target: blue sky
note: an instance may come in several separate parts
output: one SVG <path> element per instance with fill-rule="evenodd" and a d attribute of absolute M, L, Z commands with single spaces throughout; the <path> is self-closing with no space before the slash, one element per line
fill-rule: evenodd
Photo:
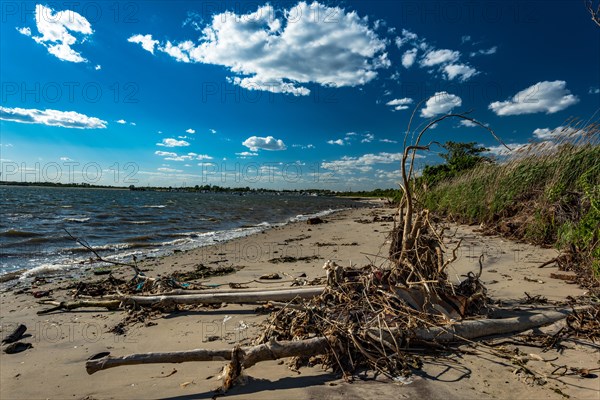
<path fill-rule="evenodd" d="M 552 141 L 552 132 L 570 117 L 591 118 L 600 107 L 600 28 L 592 22 L 583 4 L 575 1 L 485 2 L 348 1 L 344 2 L 211 2 L 173 1 L 115 2 L 57 2 L 2 2 L 0 71 L 2 84 L 0 112 L 2 179 L 99 183 L 126 186 L 130 184 L 176 186 L 202 184 L 280 188 L 366 189 L 397 186 L 399 161 L 405 129 L 414 107 L 416 125 L 449 112 L 472 111 L 471 116 L 489 125 L 505 141 L 515 147 L 530 141 Z M 498 144 L 482 129 L 447 119 L 426 135 L 429 140 L 477 141 L 495 150 Z M 417 161 L 422 165 L 439 161 L 434 151 Z"/>

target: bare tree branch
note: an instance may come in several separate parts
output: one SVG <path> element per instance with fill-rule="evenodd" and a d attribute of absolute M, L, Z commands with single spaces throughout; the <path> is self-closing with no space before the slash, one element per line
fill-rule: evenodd
<path fill-rule="evenodd" d="M 591 15 L 591 19 L 599 26 L 600 26 L 600 2 L 597 6 L 595 11 L 594 9 L 593 2 L 593 0 L 584 0 L 584 3 L 586 8 Z"/>
<path fill-rule="evenodd" d="M 409 186 L 412 176 L 414 168 L 414 163 L 417 150 L 429 150 L 430 146 L 434 144 L 440 144 L 434 141 L 425 146 L 420 145 L 421 140 L 426 131 L 436 124 L 448 118 L 457 118 L 469 121 L 485 129 L 501 144 L 509 150 L 511 150 L 496 134 L 491 128 L 475 119 L 466 115 L 472 111 L 460 113 L 453 113 L 444 115 L 429 121 L 419 133 L 413 145 L 406 147 L 406 143 L 410 130 L 410 125 L 417 109 L 424 101 L 420 101 L 414 109 L 405 137 L 404 144 L 404 150 L 401 167 L 402 181 L 404 196 L 401 203 L 401 207 L 406 206 L 406 211 L 400 210 L 404 223 L 402 235 L 402 244 L 400 258 L 401 261 L 406 255 L 407 251 L 411 248 L 414 243 L 414 239 L 413 234 L 414 230 L 412 214 L 413 214 L 413 197 Z M 406 170 L 406 162 L 412 150 L 411 160 L 408 173 Z"/>
<path fill-rule="evenodd" d="M 78 238 L 74 236 L 66 229 L 64 229 L 68 236 L 76 242 L 88 250 L 96 256 L 96 261 L 104 262 L 107 263 L 119 266 L 126 266 L 131 268 L 135 271 L 136 277 L 139 276 L 145 277 L 145 274 L 140 270 L 136 264 L 126 263 L 104 259 L 103 257 L 99 255 L 97 251 L 90 246 L 85 240 Z"/>

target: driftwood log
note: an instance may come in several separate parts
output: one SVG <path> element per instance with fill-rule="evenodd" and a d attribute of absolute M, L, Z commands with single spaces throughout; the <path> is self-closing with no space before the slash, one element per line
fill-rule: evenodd
<path fill-rule="evenodd" d="M 48 305 L 53 305 L 54 307 L 47 309 L 38 311 L 37 314 L 42 315 L 50 313 L 55 311 L 72 310 L 80 308 L 105 308 L 110 311 L 119 309 L 121 304 L 121 300 L 86 300 L 64 301 L 51 301 L 47 300 L 41 302 L 41 304 Z"/>
<path fill-rule="evenodd" d="M 238 294 L 259 292 L 282 291 L 291 290 L 287 287 L 281 287 L 268 289 L 264 289 L 253 287 L 255 288 L 225 289 L 204 289 L 200 290 L 184 289 L 177 289 L 150 295 L 140 294 L 136 296 L 176 296 L 180 295 L 213 294 L 238 293 Z M 78 299 L 97 299 L 99 298 L 103 300 L 122 300 L 130 295 L 120 294 L 111 294 L 100 296 L 79 295 Z M 308 286 L 293 287 L 295 289 L 301 289 L 311 291 L 310 289 L 319 290 L 323 291 L 326 286 L 324 285 L 312 285 Z"/>
<path fill-rule="evenodd" d="M 186 305 L 205 304 L 232 303 L 250 303 L 274 301 L 289 301 L 295 298 L 311 298 L 320 295 L 323 291 L 323 287 L 307 287 L 279 290 L 267 290 L 240 292 L 238 291 L 227 291 L 219 292 L 183 295 L 171 295 L 165 296 L 161 295 L 147 296 L 124 296 L 121 300 L 125 302 L 132 302 L 139 305 L 168 304 L 182 304 Z"/>
<path fill-rule="evenodd" d="M 488 336 L 492 336 L 519 332 L 538 327 L 548 325 L 567 317 L 570 314 L 568 310 L 547 310 L 540 312 L 531 312 L 517 317 L 493 319 L 466 320 L 451 325 L 441 326 L 436 326 L 424 329 L 418 329 L 414 331 L 414 339 L 423 341 L 434 342 L 458 342 L 466 339 L 471 340 Z M 392 340 L 390 332 L 381 330 L 381 334 L 385 340 Z M 380 330 L 371 330 L 371 333 L 375 333 L 379 336 Z M 391 333 L 395 334 L 393 328 Z"/>
<path fill-rule="evenodd" d="M 209 350 L 204 348 L 195 350 L 174 352 L 133 354 L 123 357 L 114 357 L 108 356 L 97 359 L 91 359 L 86 362 L 86 370 L 89 375 L 102 370 L 120 366 L 155 363 L 177 363 L 199 361 L 210 361 L 231 360 L 232 349 Z M 259 362 L 309 354 L 322 354 L 329 348 L 328 339 L 323 337 L 319 337 L 300 341 L 273 341 L 260 345 L 240 348 L 243 352 L 242 363 L 243 368 L 249 368 Z"/>
<path fill-rule="evenodd" d="M 483 337 L 522 331 L 550 324 L 568 316 L 569 311 L 543 311 L 538 313 L 526 315 L 519 317 L 484 320 L 472 320 L 464 321 L 451 325 L 415 330 L 411 337 L 417 340 L 432 342 L 454 342 L 464 340 L 471 340 Z M 89 359 L 86 363 L 86 371 L 90 374 L 106 369 L 120 366 L 155 363 L 177 363 L 199 361 L 231 360 L 233 354 L 232 349 L 209 350 L 204 348 L 195 350 L 159 353 L 145 353 L 133 354 L 121 357 L 106 356 L 96 359 Z M 241 364 L 244 368 L 248 368 L 262 361 L 305 355 L 316 355 L 325 353 L 329 348 L 329 339 L 325 337 L 318 337 L 299 341 L 274 341 L 256 346 L 242 347 L 243 355 Z M 391 334 L 396 334 L 392 328 L 392 333 L 382 330 L 367 333 L 382 335 L 384 340 L 392 341 Z"/>
<path fill-rule="evenodd" d="M 110 310 L 120 309 L 123 304 L 134 304 L 142 306 L 149 306 L 158 304 L 166 306 L 177 304 L 191 305 L 229 303 L 258 303 L 274 301 L 288 301 L 298 298 L 302 299 L 311 298 L 322 294 L 324 286 L 311 286 L 291 289 L 253 290 L 243 291 L 236 290 L 230 291 L 212 291 L 205 293 L 201 293 L 178 295 L 153 295 L 149 296 L 137 295 L 125 295 L 99 300 L 89 300 L 85 299 L 70 301 L 42 301 L 41 304 L 53 305 L 55 307 L 37 312 L 41 315 L 60 310 L 71 310 L 79 308 L 106 308 Z"/>

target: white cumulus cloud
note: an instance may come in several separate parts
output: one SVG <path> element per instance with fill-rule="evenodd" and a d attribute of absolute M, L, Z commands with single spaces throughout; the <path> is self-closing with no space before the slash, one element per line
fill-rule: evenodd
<path fill-rule="evenodd" d="M 395 42 L 398 48 L 400 48 L 406 44 L 409 43 L 413 42 L 418 39 L 418 35 L 413 32 L 403 29 L 401 35 L 395 38 Z"/>
<path fill-rule="evenodd" d="M 328 140 L 327 143 L 333 145 L 338 145 L 342 146 L 346 144 L 345 143 L 343 139 L 338 139 L 336 140 Z"/>
<path fill-rule="evenodd" d="M 236 153 L 235 154 L 241 158 L 246 158 L 251 157 L 258 156 L 258 153 L 245 151 L 244 152 Z"/>
<path fill-rule="evenodd" d="M 476 69 L 464 64 L 449 64 L 444 67 L 444 71 L 448 80 L 452 80 L 456 78 L 462 82 L 463 82 L 478 74 L 478 72 Z"/>
<path fill-rule="evenodd" d="M 152 39 L 152 35 L 149 34 L 145 35 L 138 34 L 128 38 L 128 42 L 140 44 L 144 50 L 148 51 L 153 54 L 154 54 L 154 49 L 156 45 L 157 45 L 159 41 L 158 40 L 154 40 Z"/>
<path fill-rule="evenodd" d="M 99 129 L 106 128 L 107 122 L 98 118 L 89 116 L 72 111 L 62 111 L 50 109 L 43 110 L 18 108 L 9 108 L 0 106 L 0 120 L 12 121 L 22 123 L 41 124 L 51 126 L 56 126 L 68 128 L 85 129 Z"/>
<path fill-rule="evenodd" d="M 374 154 L 370 153 L 357 157 L 343 156 L 341 159 L 322 163 L 321 166 L 322 168 L 335 171 L 340 174 L 348 174 L 356 172 L 368 172 L 373 169 L 373 165 L 380 164 L 391 164 L 402 160 L 403 153 L 394 153 L 380 152 L 382 153 Z M 417 155 L 417 159 L 424 156 Z"/>
<path fill-rule="evenodd" d="M 435 66 L 440 64 L 454 62 L 458 60 L 460 56 L 460 52 L 447 49 L 441 49 L 439 50 L 432 50 L 428 52 L 424 55 L 420 61 L 420 64 L 425 67 L 430 67 Z"/>
<path fill-rule="evenodd" d="M 561 111 L 572 105 L 578 103 L 579 99 L 566 88 L 566 81 L 547 81 L 539 82 L 519 92 L 506 101 L 497 101 L 490 104 L 488 108 L 500 116 L 528 114 L 543 112 L 550 114 Z"/>
<path fill-rule="evenodd" d="M 287 147 L 281 139 L 276 139 L 272 136 L 263 137 L 251 136 L 245 140 L 242 144 L 246 147 L 248 147 L 251 151 L 255 152 L 259 150 L 278 151 L 285 150 Z"/>
<path fill-rule="evenodd" d="M 564 138 L 573 136 L 581 133 L 581 130 L 574 127 L 568 126 L 559 126 L 553 129 L 547 128 L 538 128 L 533 131 L 533 135 L 538 139 L 543 140 L 550 140 L 562 137 Z"/>
<path fill-rule="evenodd" d="M 448 113 L 454 108 L 462 106 L 462 101 L 460 97 L 456 95 L 448 93 L 444 91 L 445 92 L 436 92 L 433 96 L 429 98 L 425 104 L 425 107 L 421 111 L 421 117 L 429 118 Z"/>
<path fill-rule="evenodd" d="M 91 25 L 87 19 L 75 11 L 67 10 L 59 11 L 55 12 L 52 8 L 37 3 L 35 10 L 35 21 L 39 36 L 32 36 L 31 28 L 18 28 L 19 33 L 29 36 L 39 44 L 43 45 L 47 49 L 49 53 L 62 60 L 76 63 L 87 62 L 87 60 L 77 51 L 70 47 L 78 43 L 79 39 L 73 35 L 76 33 L 81 35 L 80 42 L 84 42 L 93 32 Z"/>
<path fill-rule="evenodd" d="M 189 134 L 194 134 L 197 132 L 194 129 L 190 128 L 185 131 L 185 132 Z"/>
<path fill-rule="evenodd" d="M 511 143 L 507 145 L 509 146 L 510 150 L 506 148 L 506 147 L 502 145 L 486 146 L 488 150 L 486 153 L 501 157 L 517 153 L 520 151 L 524 151 L 531 148 L 530 144 L 524 143 Z"/>
<path fill-rule="evenodd" d="M 459 125 L 466 127 L 476 127 L 479 126 L 475 123 L 469 120 L 461 119 L 459 123 Z"/>
<path fill-rule="evenodd" d="M 402 65 L 406 68 L 410 68 L 414 63 L 417 55 L 418 49 L 414 48 L 413 49 L 406 51 L 402 56 L 401 61 Z"/>
<path fill-rule="evenodd" d="M 158 146 L 171 147 L 185 147 L 190 145 L 190 143 L 186 141 L 182 140 L 178 140 L 173 138 L 164 138 L 161 143 L 157 143 Z"/>
<path fill-rule="evenodd" d="M 28 27 L 17 27 L 16 30 L 20 33 L 26 36 L 31 36 L 32 34 L 31 29 Z"/>
<path fill-rule="evenodd" d="M 411 104 L 415 101 L 411 98 L 403 98 L 399 99 L 394 99 L 390 101 L 387 102 L 386 105 L 391 106 L 397 111 L 408 109 L 410 104 Z"/>
<path fill-rule="evenodd" d="M 159 151 L 155 151 L 155 155 L 167 157 L 176 157 L 178 156 L 177 153 L 171 152 Z"/>
<path fill-rule="evenodd" d="M 313 83 L 328 87 L 339 87 L 364 85 L 377 77 L 377 69 L 389 67 L 390 62 L 385 51 L 387 41 L 370 28 L 367 18 L 339 7 L 329 7 L 316 1 L 310 4 L 301 1 L 295 6 L 281 12 L 268 4 L 260 7 L 254 12 L 242 15 L 229 11 L 214 15 L 202 31 L 202 35 L 198 42 L 187 40 L 177 43 L 166 42 L 158 43 L 149 35 L 138 35 L 131 37 L 129 41 L 139 43 L 151 53 L 156 49 L 182 62 L 211 64 L 224 66 L 232 72 L 231 82 L 250 90 L 260 90 L 298 95 L 307 95 L 311 92 L 304 84 Z"/>

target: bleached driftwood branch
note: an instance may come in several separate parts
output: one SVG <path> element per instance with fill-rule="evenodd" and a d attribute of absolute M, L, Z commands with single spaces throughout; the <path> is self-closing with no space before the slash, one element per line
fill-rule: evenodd
<path fill-rule="evenodd" d="M 113 357 L 109 356 L 98 359 L 91 359 L 86 362 L 86 370 L 89 375 L 102 370 L 121 366 L 154 363 L 176 363 L 202 361 L 230 360 L 232 355 L 232 349 L 209 350 L 205 349 L 196 349 L 194 350 L 173 352 L 133 354 L 122 357 Z M 260 345 L 240 348 L 243 352 L 243 360 L 242 364 L 244 368 L 249 368 L 259 362 L 309 354 L 323 354 L 328 348 L 328 340 L 325 336 L 299 341 L 273 341 Z"/>
<path fill-rule="evenodd" d="M 458 342 L 465 339 L 470 340 L 477 339 L 482 337 L 499 335 L 519 332 L 538 327 L 548 325 L 567 317 L 570 311 L 564 310 L 560 311 L 548 310 L 540 312 L 516 317 L 496 319 L 465 320 L 451 325 L 433 327 L 418 329 L 414 331 L 414 338 L 418 340 L 437 342 Z M 387 340 L 391 340 L 391 334 L 387 331 L 382 331 L 383 338 Z M 394 329 L 390 330 L 395 334 Z"/>
<path fill-rule="evenodd" d="M 110 310 L 114 310 L 119 308 L 124 304 L 134 304 L 144 306 L 155 305 L 159 304 L 164 306 L 177 304 L 190 305 L 232 303 L 258 303 L 274 301 L 277 302 L 283 302 L 292 300 L 296 298 L 303 299 L 311 298 L 322 294 L 324 287 L 320 286 L 300 287 L 302 288 L 242 291 L 237 290 L 231 291 L 212 291 L 208 293 L 201 293 L 178 295 L 153 295 L 149 296 L 135 295 L 121 295 L 108 299 L 96 300 L 54 301 L 43 301 L 42 304 L 55 305 L 52 309 L 43 310 L 38 312 L 39 315 L 60 310 L 71 310 L 79 308 L 106 308 Z"/>
<path fill-rule="evenodd" d="M 298 288 L 279 290 L 266 290 L 242 292 L 230 291 L 220 293 L 216 292 L 206 294 L 172 295 L 165 296 L 161 295 L 149 296 L 124 296 L 120 299 L 124 302 L 132 302 L 141 305 L 151 305 L 160 303 L 165 304 L 182 304 L 186 305 L 205 304 L 232 303 L 250 303 L 274 301 L 288 301 L 297 298 L 311 298 L 320 295 L 323 291 L 323 287 Z"/>

